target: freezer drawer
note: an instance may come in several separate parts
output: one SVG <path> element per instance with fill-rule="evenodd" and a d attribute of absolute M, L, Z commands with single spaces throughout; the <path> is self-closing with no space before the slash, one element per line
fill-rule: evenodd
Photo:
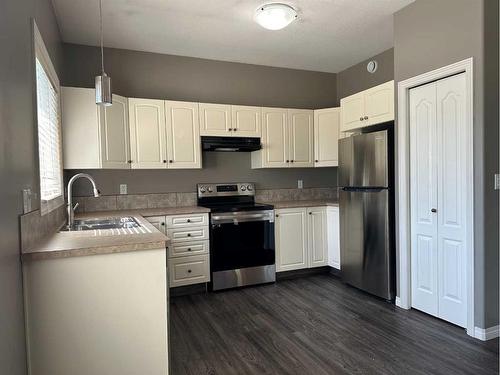
<path fill-rule="evenodd" d="M 344 282 L 390 301 L 395 298 L 394 249 L 391 239 L 389 215 L 389 189 L 371 189 L 369 190 L 359 190 L 351 191 L 341 190 L 340 197 L 341 262 L 342 266 L 342 278 Z"/>

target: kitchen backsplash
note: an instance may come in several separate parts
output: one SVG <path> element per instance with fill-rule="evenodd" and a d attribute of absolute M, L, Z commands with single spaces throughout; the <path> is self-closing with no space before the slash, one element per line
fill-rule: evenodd
<path fill-rule="evenodd" d="M 179 193 L 143 194 L 113 195 L 101 196 L 97 198 L 91 197 L 74 197 L 73 201 L 80 204 L 75 212 L 87 212 L 149 208 L 193 206 L 197 204 L 196 192 L 188 193 L 183 192 Z M 302 189 L 269 189 L 257 190 L 255 199 L 259 202 L 272 202 L 294 200 L 337 199 L 338 195 L 337 188 L 306 188 Z"/>

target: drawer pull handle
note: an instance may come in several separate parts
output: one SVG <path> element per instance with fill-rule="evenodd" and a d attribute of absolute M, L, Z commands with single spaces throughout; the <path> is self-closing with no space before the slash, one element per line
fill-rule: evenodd
<path fill-rule="evenodd" d="M 188 233 L 187 236 L 190 237 L 191 237 L 191 233 Z"/>
<path fill-rule="evenodd" d="M 193 249 L 189 248 L 186 250 L 190 251 Z"/>
<path fill-rule="evenodd" d="M 191 273 L 193 271 L 190 269 L 189 268 L 188 273 Z"/>
<path fill-rule="evenodd" d="M 165 226 L 165 223 L 163 222 L 160 224 L 163 226 Z"/>
<path fill-rule="evenodd" d="M 189 219 L 187 219 L 187 223 L 190 223 L 192 221 Z"/>

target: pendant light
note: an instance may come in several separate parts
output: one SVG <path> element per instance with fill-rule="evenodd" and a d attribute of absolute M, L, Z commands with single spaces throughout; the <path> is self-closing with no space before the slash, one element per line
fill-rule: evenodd
<path fill-rule="evenodd" d="M 101 69 L 101 75 L 96 76 L 95 79 L 96 103 L 98 105 L 108 106 L 112 105 L 112 101 L 111 78 L 105 73 L 104 68 L 103 41 L 103 32 L 102 9 L 102 0 L 99 0 L 100 24 L 100 35 Z"/>

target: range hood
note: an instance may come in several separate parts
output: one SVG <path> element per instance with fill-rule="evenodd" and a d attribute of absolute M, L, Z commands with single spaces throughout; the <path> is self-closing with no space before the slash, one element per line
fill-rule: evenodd
<path fill-rule="evenodd" d="M 203 151 L 215 151 L 238 152 L 247 152 L 259 150 L 262 148 L 260 138 L 248 137 L 231 137 L 209 136 L 201 136 L 202 148 Z"/>

